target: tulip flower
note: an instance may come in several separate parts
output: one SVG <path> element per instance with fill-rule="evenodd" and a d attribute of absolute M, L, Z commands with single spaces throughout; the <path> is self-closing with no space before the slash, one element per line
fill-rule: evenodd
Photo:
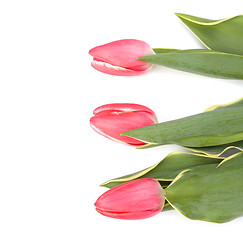
<path fill-rule="evenodd" d="M 153 65 L 136 59 L 139 57 L 154 54 L 152 48 L 146 43 L 142 41 L 133 39 L 123 39 L 125 40 L 120 40 L 108 43 L 94 48 L 89 51 L 89 55 L 93 56 L 93 60 L 91 64 L 95 69 L 101 72 L 113 75 L 124 76 L 130 76 L 139 75 L 147 71 Z"/>
<path fill-rule="evenodd" d="M 157 123 L 157 119 L 155 113 L 150 109 L 144 106 L 136 104 L 122 103 L 115 103 L 113 104 L 109 104 L 103 105 L 97 108 L 93 112 L 94 116 L 90 120 L 90 126 L 98 133 L 108 138 L 118 142 L 133 146 L 141 146 L 147 144 L 141 141 L 130 137 L 124 136 L 120 136 L 121 133 L 130 130 L 150 125 Z"/>
<path fill-rule="evenodd" d="M 148 218 L 153 216 L 159 213 L 163 208 L 165 199 L 164 197 L 165 193 L 159 182 L 151 178 L 141 178 L 143 179 L 138 179 L 127 182 L 112 188 L 100 196 L 95 203 L 96 211 L 103 215 L 114 218 L 123 219 L 129 219 L 131 220 Z"/>

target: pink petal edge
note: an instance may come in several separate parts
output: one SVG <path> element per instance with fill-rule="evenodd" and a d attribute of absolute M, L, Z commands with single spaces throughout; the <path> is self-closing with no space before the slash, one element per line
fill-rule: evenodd
<path fill-rule="evenodd" d="M 105 104 L 98 107 L 93 111 L 94 116 L 95 115 L 103 111 L 115 111 L 128 112 L 141 111 L 145 111 L 151 113 L 153 115 L 155 115 L 155 113 L 149 108 L 143 105 L 131 103 L 113 103 L 109 104 Z"/>
<path fill-rule="evenodd" d="M 95 60 L 91 62 L 91 66 L 98 71 L 104 73 L 117 76 L 137 76 L 147 72 L 150 68 L 148 68 L 144 70 L 136 71 L 129 69 L 124 68 L 117 66 L 112 65 L 108 63 L 96 61 Z"/>

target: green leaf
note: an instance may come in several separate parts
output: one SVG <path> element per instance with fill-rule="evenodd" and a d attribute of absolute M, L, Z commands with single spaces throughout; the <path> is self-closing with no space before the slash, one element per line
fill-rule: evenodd
<path fill-rule="evenodd" d="M 204 45 L 208 48 L 213 50 L 218 51 L 235 54 L 243 55 L 243 44 L 242 46 L 243 38 L 243 16 L 241 15 L 228 18 L 220 20 L 211 20 L 180 13 L 175 13 L 181 20 Z"/>
<path fill-rule="evenodd" d="M 201 153 L 214 157 L 220 156 L 222 155 L 225 157 L 227 157 L 239 152 L 243 151 L 243 141 L 237 141 L 239 142 L 235 142 L 221 145 L 205 147 L 183 147 L 189 150 L 194 152 Z M 203 112 L 218 110 L 225 108 L 243 107 L 243 98 L 226 104 L 215 105 L 208 108 Z M 159 146 L 162 144 L 151 143 L 147 144 L 136 148 L 139 149 L 144 149 Z"/>
<path fill-rule="evenodd" d="M 177 210 L 190 219 L 194 219 L 219 223 L 230 221 L 238 217 L 243 216 L 243 153 L 240 153 L 226 159 L 219 164 L 220 165 L 214 164 L 193 167 L 180 173 L 172 183 L 165 190 L 166 194 L 165 197 L 170 204 Z"/>
<path fill-rule="evenodd" d="M 166 53 L 178 51 L 181 49 L 177 49 L 165 48 L 153 48 L 153 51 L 157 54 Z"/>
<path fill-rule="evenodd" d="M 123 133 L 120 135 L 132 137 L 148 143 L 159 144 L 176 144 L 187 147 L 205 147 L 226 144 L 243 140 L 243 97 L 233 103 L 219 106 L 205 112 L 175 120 L 152 125 L 135 129 Z"/>
<path fill-rule="evenodd" d="M 224 104 L 219 104 L 208 107 L 206 110 L 203 111 L 205 112 L 219 110 L 226 109 L 231 108 L 229 109 L 236 108 L 243 108 L 243 97 L 241 98 L 240 98 L 234 101 Z"/>
<path fill-rule="evenodd" d="M 234 79 L 243 79 L 243 56 L 239 55 L 220 52 L 215 51 L 206 49 L 193 49 L 191 50 L 182 50 L 165 53 L 159 54 L 150 55 L 138 58 L 140 60 L 150 63 L 164 66 L 179 70 L 207 76 L 219 78 Z"/>
<path fill-rule="evenodd" d="M 210 156 L 230 156 L 238 152 L 242 152 L 243 150 L 243 141 L 237 141 L 239 142 L 235 142 L 221 145 L 208 147 L 185 147 L 185 148 L 194 152 L 203 153 Z"/>
<path fill-rule="evenodd" d="M 240 141 L 236 142 L 220 145 L 205 147 L 189 147 L 181 146 L 184 148 L 193 152 L 194 152 L 207 155 L 213 157 L 223 156 L 224 157 L 228 157 L 238 152 L 242 152 L 243 150 L 243 141 Z M 142 146 L 136 147 L 138 149 L 145 149 L 153 147 L 161 146 L 161 144 L 157 144 L 149 143 Z"/>
<path fill-rule="evenodd" d="M 216 157 L 211 157 L 190 153 L 179 152 L 175 152 L 168 155 L 160 162 L 152 166 L 141 171 L 137 172 L 121 177 L 110 180 L 100 185 L 111 188 L 125 182 L 140 178 L 153 178 L 159 181 L 162 187 L 167 187 L 182 170 L 187 169 L 193 166 L 218 163 L 224 158 Z"/>
<path fill-rule="evenodd" d="M 163 212 L 173 210 L 175 209 L 166 201 L 165 200 L 164 208 L 162 210 Z"/>
<path fill-rule="evenodd" d="M 195 152 L 203 153 L 207 155 L 214 156 L 219 156 L 223 155 L 225 157 L 230 156 L 238 152 L 239 152 L 243 151 L 243 141 L 237 141 L 239 142 L 235 142 L 221 145 L 216 146 L 204 147 L 193 147 L 195 148 L 189 147 L 187 147 L 185 148 Z M 235 101 L 231 102 L 227 104 L 223 104 L 217 105 L 212 106 L 206 109 L 204 112 L 218 110 L 228 108 L 243 107 L 243 98 Z M 143 147 L 146 148 L 146 145 Z"/>

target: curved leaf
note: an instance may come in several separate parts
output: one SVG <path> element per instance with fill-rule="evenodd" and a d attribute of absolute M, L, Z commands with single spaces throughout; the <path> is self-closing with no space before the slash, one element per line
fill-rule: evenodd
<path fill-rule="evenodd" d="M 224 157 L 232 155 L 238 152 L 239 152 L 243 151 L 243 141 L 237 141 L 239 142 L 235 142 L 221 145 L 216 146 L 204 147 L 196 147 L 192 148 L 188 147 L 185 148 L 195 152 L 203 153 L 207 155 L 215 156 L 219 156 L 223 155 Z M 218 110 L 220 110 L 228 108 L 243 107 L 243 98 L 241 98 L 237 100 L 226 104 L 221 104 L 212 106 L 206 109 L 204 112 Z M 144 149 L 146 146 L 145 144 Z"/>
<path fill-rule="evenodd" d="M 174 210 L 174 209 L 166 200 L 164 206 L 162 210 L 163 212 L 167 211 Z"/>
<path fill-rule="evenodd" d="M 153 48 L 153 51 L 157 54 L 166 53 L 178 51 L 181 49 L 177 49 L 165 48 Z"/>
<path fill-rule="evenodd" d="M 141 171 L 118 178 L 112 179 L 100 185 L 111 188 L 125 182 L 140 178 L 153 178 L 161 182 L 162 187 L 167 187 L 169 184 L 182 170 L 187 169 L 193 166 L 218 163 L 221 162 L 223 158 L 217 157 L 211 157 L 190 153 L 179 152 L 175 152 L 166 156 L 163 160 L 156 164 L 152 166 Z"/>
<path fill-rule="evenodd" d="M 237 141 L 239 142 L 234 142 L 226 144 L 213 146 L 205 147 L 183 147 L 191 151 L 201 153 L 212 156 L 212 157 L 224 155 L 224 157 L 232 155 L 238 152 L 243 151 L 243 141 Z M 232 102 L 225 104 L 221 104 L 212 106 L 206 109 L 204 112 L 227 109 L 228 108 L 243 107 L 243 97 Z M 139 149 L 144 149 L 159 146 L 162 144 L 154 143 L 149 143 L 147 144 L 136 148 Z"/>
<path fill-rule="evenodd" d="M 243 16 L 241 15 L 228 18 L 220 20 L 211 20 L 180 13 L 175 13 L 180 19 L 205 46 L 210 49 L 223 52 L 243 55 L 243 44 L 242 46 L 243 38 Z"/>
<path fill-rule="evenodd" d="M 243 97 L 238 99 L 237 99 L 231 102 L 224 104 L 219 104 L 208 107 L 206 110 L 203 111 L 205 112 L 219 110 L 230 108 L 239 108 L 237 107 L 243 108 Z"/>
<path fill-rule="evenodd" d="M 243 67 L 242 69 L 243 61 L 243 56 L 239 55 L 220 52 L 215 51 L 206 49 L 194 49 L 190 50 L 186 50 L 174 51 L 166 53 L 150 55 L 138 58 L 140 60 L 150 63 L 164 66 L 179 70 L 207 76 L 219 78 L 238 79 L 243 79 Z"/>
<path fill-rule="evenodd" d="M 242 152 L 243 150 L 243 141 L 237 141 L 239 142 L 234 142 L 226 144 L 213 146 L 205 147 L 189 147 L 181 146 L 184 148 L 193 152 L 204 154 L 209 156 L 214 157 L 222 156 L 227 157 L 232 155 L 238 152 Z M 142 146 L 136 147 L 138 149 L 145 149 L 155 147 L 163 145 L 161 144 L 149 143 Z"/>
<path fill-rule="evenodd" d="M 194 152 L 202 153 L 213 157 L 214 156 L 230 156 L 238 152 L 242 152 L 243 150 L 243 141 L 237 141 L 239 142 L 235 142 L 227 144 L 215 146 L 207 147 L 185 147 L 185 148 Z"/>
<path fill-rule="evenodd" d="M 174 181 L 165 190 L 166 194 L 165 197 L 170 204 L 177 210 L 190 219 L 196 219 L 205 221 L 221 223 L 233 220 L 234 219 L 243 215 L 243 158 L 243 153 L 227 158 L 218 165 L 214 164 L 193 167 L 180 173 Z"/>
<path fill-rule="evenodd" d="M 205 147 L 226 144 L 243 140 L 243 100 L 241 99 L 237 101 L 230 108 L 230 104 L 225 107 L 219 107 L 213 111 L 209 111 L 175 120 L 152 125 L 135 129 L 122 133 L 123 135 L 135 138 L 148 143 L 159 144 L 176 144 L 187 147 Z"/>

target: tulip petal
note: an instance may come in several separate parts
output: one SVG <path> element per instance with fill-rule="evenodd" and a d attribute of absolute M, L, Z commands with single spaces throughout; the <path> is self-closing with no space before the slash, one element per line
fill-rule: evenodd
<path fill-rule="evenodd" d="M 117 66 L 115 66 L 111 64 L 100 61 L 93 60 L 91 64 L 93 68 L 101 72 L 112 75 L 121 76 L 134 76 L 142 74 L 148 71 L 149 69 L 149 68 L 144 70 L 138 71 L 136 71 L 132 70 Z"/>
<path fill-rule="evenodd" d="M 125 136 L 121 136 L 122 132 L 149 125 L 157 123 L 158 121 L 154 112 L 150 109 L 142 105 L 137 104 L 125 103 L 114 103 L 112 104 L 106 104 L 96 108 L 93 112 L 94 116 L 90 120 L 90 126 L 98 133 L 112 140 L 129 145 L 136 146 L 144 146 L 145 142 L 129 137 Z"/>
<path fill-rule="evenodd" d="M 95 115 L 101 112 L 108 111 L 131 112 L 139 111 L 143 111 L 148 112 L 155 116 L 155 113 L 149 108 L 145 106 L 137 104 L 127 103 L 114 103 L 110 104 L 106 104 L 98 107 L 93 111 L 94 116 Z"/>
<path fill-rule="evenodd" d="M 120 40 L 108 43 L 94 48 L 89 51 L 89 55 L 93 56 L 93 60 L 91 64 L 95 69 L 101 72 L 113 75 L 124 76 L 132 76 L 139 75 L 147 71 L 152 65 L 151 63 L 146 63 L 142 61 L 137 59 L 137 58 L 148 55 L 154 54 L 152 48 L 146 43 L 142 41 L 133 39 L 123 39 L 125 40 Z"/>
<path fill-rule="evenodd" d="M 152 118 L 151 120 L 151 114 L 147 112 L 114 112 L 110 113 L 110 111 L 106 111 L 108 112 L 102 112 L 96 115 L 90 119 L 90 125 L 95 131 L 108 138 L 119 142 L 125 143 L 129 145 L 133 145 L 140 146 L 146 144 L 143 142 L 130 137 L 124 136 L 120 136 L 120 133 L 137 128 L 150 125 L 155 123 L 154 122 Z"/>
<path fill-rule="evenodd" d="M 96 208 L 110 212 L 131 212 L 131 210 L 134 212 L 162 209 L 164 202 L 162 197 L 163 193 L 163 190 L 160 185 L 157 181 L 151 178 L 144 178 L 142 179 L 138 179 L 124 183 L 113 188 L 104 193 L 95 203 Z"/>
<path fill-rule="evenodd" d="M 96 211 L 105 216 L 122 219 L 142 219 L 146 218 L 151 217 L 157 214 L 163 209 L 165 200 L 164 195 L 165 193 L 159 182 L 151 178 L 143 178 L 127 182 L 117 186 L 109 190 L 100 196 L 95 203 Z"/>
<path fill-rule="evenodd" d="M 113 218 L 128 220 L 135 220 L 148 218 L 153 216 L 161 212 L 161 208 L 160 208 L 156 210 L 136 211 L 138 212 L 111 212 L 102 210 L 98 208 L 95 210 L 104 216 L 105 216 Z"/>

